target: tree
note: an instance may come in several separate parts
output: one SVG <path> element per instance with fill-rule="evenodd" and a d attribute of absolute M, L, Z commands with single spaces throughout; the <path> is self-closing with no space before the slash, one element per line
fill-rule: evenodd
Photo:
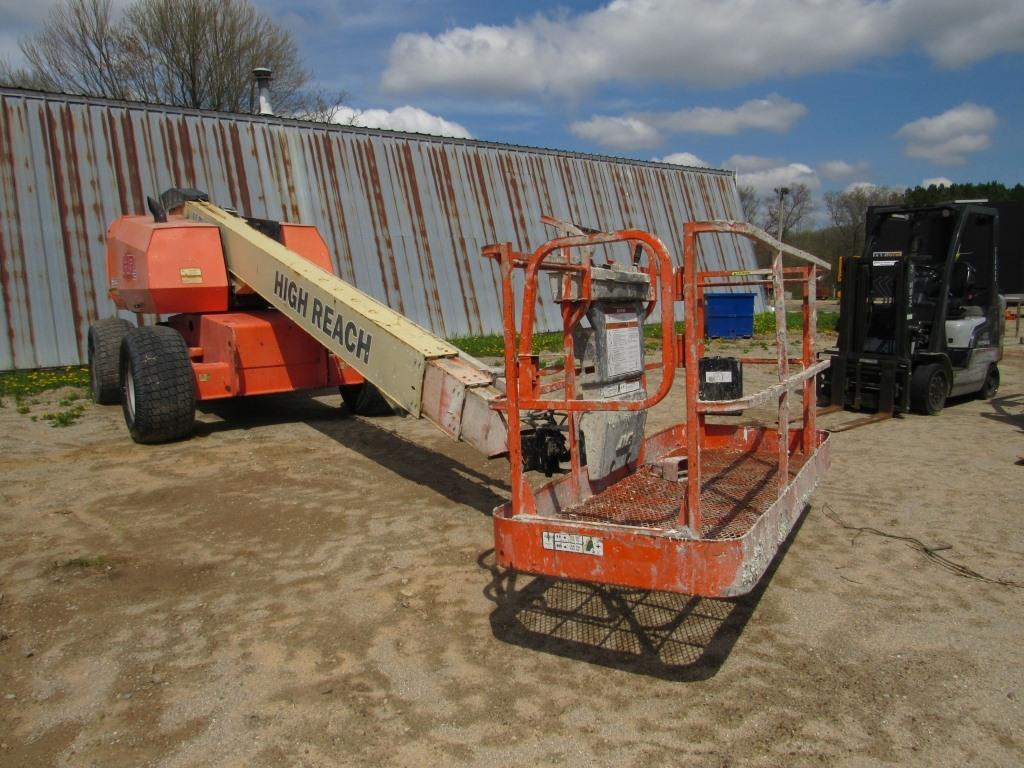
<path fill-rule="evenodd" d="M 840 192 L 827 192 L 824 196 L 825 204 L 831 221 L 835 247 L 839 254 L 849 256 L 859 255 L 863 249 L 864 245 L 866 214 L 869 207 L 877 205 L 893 205 L 903 203 L 904 192 L 893 188 L 883 187 L 863 186 Z"/>
<path fill-rule="evenodd" d="M 314 119 L 329 114 L 329 103 L 322 93 L 308 90 L 309 74 L 303 67 L 292 35 L 245 0 L 135 0 L 116 18 L 110 0 L 61 0 L 36 34 L 23 39 L 20 46 L 28 64 L 27 70 L 9 70 L 9 76 L 52 90 L 234 112 L 255 112 L 252 69 L 258 66 L 272 68 L 271 99 L 276 112 L 298 114 Z"/>
<path fill-rule="evenodd" d="M 763 228 L 774 237 L 779 237 L 780 231 L 785 234 L 799 231 L 805 228 L 810 222 L 810 218 L 814 208 L 811 191 L 807 185 L 802 183 L 797 183 L 787 188 L 788 192 L 783 196 L 782 207 L 782 228 L 779 227 L 780 217 L 780 207 L 778 193 L 767 194 L 762 199 L 763 217 Z"/>
<path fill-rule="evenodd" d="M 237 112 L 253 111 L 252 70 L 259 65 L 272 69 L 271 100 L 276 111 L 290 113 L 303 109 L 309 96 L 302 91 L 309 78 L 300 61 L 295 43 L 290 34 L 254 8 L 248 0 L 136 0 L 125 12 L 125 30 L 131 57 L 139 68 L 135 77 L 136 88 L 145 100 L 193 107 Z"/>
<path fill-rule="evenodd" d="M 65 0 L 54 7 L 38 33 L 21 41 L 20 48 L 28 64 L 28 73 L 47 88 L 72 93 L 81 93 L 116 98 L 129 98 L 133 95 L 125 77 L 128 71 L 123 30 L 113 19 L 111 0 Z"/>
<path fill-rule="evenodd" d="M 758 224 L 761 220 L 761 202 L 754 187 L 749 185 L 739 185 L 738 192 L 743 218 L 747 223 Z"/>
<path fill-rule="evenodd" d="M 779 229 L 779 200 L 777 191 L 758 196 L 754 187 L 739 187 L 741 203 L 747 221 L 764 230 L 774 237 L 778 237 Z M 804 231 L 810 223 L 814 206 L 811 191 L 805 184 L 797 183 L 789 187 L 784 199 L 783 216 L 785 238 L 786 242 L 791 242 L 791 235 Z M 771 265 L 775 252 L 759 242 L 754 245 L 755 259 L 760 267 L 766 267 Z"/>
<path fill-rule="evenodd" d="M 919 186 L 906 191 L 906 205 L 915 207 L 957 200 L 976 200 L 983 199 L 992 202 L 1007 202 L 1011 201 L 1024 202 L 1024 185 L 1017 183 L 1013 188 L 1008 188 L 1003 184 L 994 180 L 986 183 L 956 183 L 946 186 L 931 185 L 927 187 Z"/>
<path fill-rule="evenodd" d="M 0 57 L 0 84 L 30 89 L 45 90 L 51 87 L 48 83 L 25 67 L 16 67 L 8 60 Z"/>

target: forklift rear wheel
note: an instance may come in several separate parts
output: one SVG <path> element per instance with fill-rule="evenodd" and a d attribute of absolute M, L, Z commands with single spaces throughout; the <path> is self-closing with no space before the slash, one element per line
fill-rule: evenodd
<path fill-rule="evenodd" d="M 186 344 L 178 332 L 167 326 L 132 328 L 122 342 L 120 360 L 120 377 L 124 418 L 134 441 L 145 444 L 168 442 L 186 437 L 191 431 L 195 418 L 196 397 L 193 373 Z"/>
<path fill-rule="evenodd" d="M 359 384 L 345 385 L 339 386 L 340 394 L 345 405 L 352 414 L 363 416 L 381 416 L 394 414 L 394 408 L 388 399 L 372 384 L 368 382 Z"/>
<path fill-rule="evenodd" d="M 911 403 L 915 412 L 925 415 L 936 415 L 943 409 L 949 389 L 948 378 L 942 366 L 936 363 L 918 366 L 913 372 L 911 382 Z"/>
<path fill-rule="evenodd" d="M 1000 383 L 1000 373 L 998 367 L 993 364 L 988 369 L 983 386 L 978 393 L 979 398 L 985 400 L 992 399 L 997 395 Z"/>
<path fill-rule="evenodd" d="M 94 403 L 105 405 L 113 405 L 121 402 L 121 391 L 119 377 L 119 357 L 121 344 L 125 335 L 132 329 L 131 324 L 120 318 L 109 318 L 98 321 L 90 326 L 88 334 L 88 359 L 91 396 Z"/>

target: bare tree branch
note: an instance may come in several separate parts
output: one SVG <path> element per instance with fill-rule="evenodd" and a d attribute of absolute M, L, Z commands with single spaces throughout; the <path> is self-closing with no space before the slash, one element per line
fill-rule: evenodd
<path fill-rule="evenodd" d="M 335 117 L 343 97 L 331 103 L 322 92 L 309 89 L 310 74 L 303 66 L 292 35 L 254 7 L 250 0 L 135 0 L 116 18 L 110 0 L 62 0 L 53 9 L 40 31 L 20 42 L 28 66 L 24 71 L 0 67 L 0 76 L 11 80 L 26 81 L 45 89 L 233 112 L 255 112 L 252 69 L 264 66 L 274 71 L 269 93 L 276 113 L 326 121 Z"/>
<path fill-rule="evenodd" d="M 40 90 L 46 90 L 51 87 L 45 80 L 29 69 L 22 67 L 15 67 L 6 59 L 0 57 L 0 85 L 10 86 Z"/>
<path fill-rule="evenodd" d="M 809 225 L 814 208 L 811 190 L 806 184 L 797 183 L 787 188 L 788 192 L 783 198 L 781 231 L 785 233 L 791 233 L 802 230 Z M 762 228 L 778 239 L 780 233 L 779 220 L 779 200 L 776 194 L 768 194 L 761 199 L 760 205 Z"/>
<path fill-rule="evenodd" d="M 75 93 L 84 93 L 114 98 L 129 98 L 133 95 L 125 82 L 124 42 L 121 29 L 113 20 L 111 0 L 65 0 L 52 9 L 40 32 L 21 41 L 20 48 L 28 63 L 30 72 L 37 81 L 51 89 Z"/>
<path fill-rule="evenodd" d="M 860 255 L 864 244 L 866 215 L 869 207 L 875 205 L 890 205 L 902 202 L 904 192 L 886 187 L 859 187 L 845 192 L 829 192 L 824 195 L 825 204 L 829 214 L 835 234 L 837 246 L 840 252 L 848 256 Z"/>
<path fill-rule="evenodd" d="M 224 0 L 214 3 L 203 0 L 138 0 L 125 11 L 126 34 L 138 48 L 133 58 L 139 61 L 144 75 L 136 85 L 143 99 L 192 107 L 239 112 L 253 112 L 251 81 L 253 67 L 267 67 L 272 70 L 271 99 L 276 112 L 287 114 L 299 111 L 310 103 L 310 95 L 304 90 L 310 76 L 301 64 L 295 43 L 290 34 L 254 8 L 248 0 Z"/>
<path fill-rule="evenodd" d="M 747 185 L 739 185 L 738 190 L 742 213 L 745 221 L 755 225 L 761 223 L 761 202 L 754 187 Z"/>
<path fill-rule="evenodd" d="M 335 124 L 353 125 L 360 112 L 354 109 L 347 117 L 342 117 L 343 111 L 346 110 L 345 103 L 349 96 L 344 90 L 331 97 L 327 97 L 323 91 L 310 91 L 307 97 L 308 105 L 303 110 L 294 116 L 310 121 Z"/>

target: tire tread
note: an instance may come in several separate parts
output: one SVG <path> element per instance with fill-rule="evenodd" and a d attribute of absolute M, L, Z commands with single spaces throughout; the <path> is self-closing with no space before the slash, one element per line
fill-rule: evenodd
<path fill-rule="evenodd" d="M 124 336 L 133 328 L 129 322 L 121 318 L 106 318 L 91 324 L 89 331 L 89 345 L 90 389 L 93 402 L 103 405 L 115 405 L 121 402 L 120 369 L 119 365 L 120 349 Z"/>
<path fill-rule="evenodd" d="M 370 382 L 363 382 L 362 384 L 348 385 L 340 385 L 339 390 L 343 401 L 350 412 L 356 415 L 369 417 L 390 415 L 395 412 L 395 408 L 387 398 Z"/>
<path fill-rule="evenodd" d="M 147 444 L 161 443 L 181 439 L 189 435 L 194 424 L 196 397 L 194 379 L 187 346 L 178 332 L 166 325 L 132 329 L 125 337 L 121 351 L 121 385 L 126 388 L 127 366 L 131 366 L 135 395 L 135 408 L 134 419 L 130 414 L 125 391 L 124 414 L 129 430 L 135 442 Z"/>
<path fill-rule="evenodd" d="M 945 381 L 948 396 L 949 381 L 941 365 L 937 363 L 925 363 L 914 369 L 911 376 L 910 393 L 912 410 L 921 415 L 935 415 L 942 411 L 945 404 L 945 397 L 943 403 L 936 408 L 930 403 L 930 386 L 933 375 L 941 375 Z"/>

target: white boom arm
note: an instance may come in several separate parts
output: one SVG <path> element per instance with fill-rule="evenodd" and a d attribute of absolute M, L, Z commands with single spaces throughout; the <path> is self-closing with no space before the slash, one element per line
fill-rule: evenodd
<path fill-rule="evenodd" d="M 477 362 L 460 354 L 459 350 L 397 312 L 248 225 L 242 219 L 207 201 L 188 201 L 183 208 L 186 217 L 218 226 L 228 271 L 251 288 L 412 415 L 427 418 L 453 437 L 464 440 L 491 457 L 506 451 L 507 435 L 502 415 L 489 404 L 503 395 L 494 385 L 494 376 Z"/>

